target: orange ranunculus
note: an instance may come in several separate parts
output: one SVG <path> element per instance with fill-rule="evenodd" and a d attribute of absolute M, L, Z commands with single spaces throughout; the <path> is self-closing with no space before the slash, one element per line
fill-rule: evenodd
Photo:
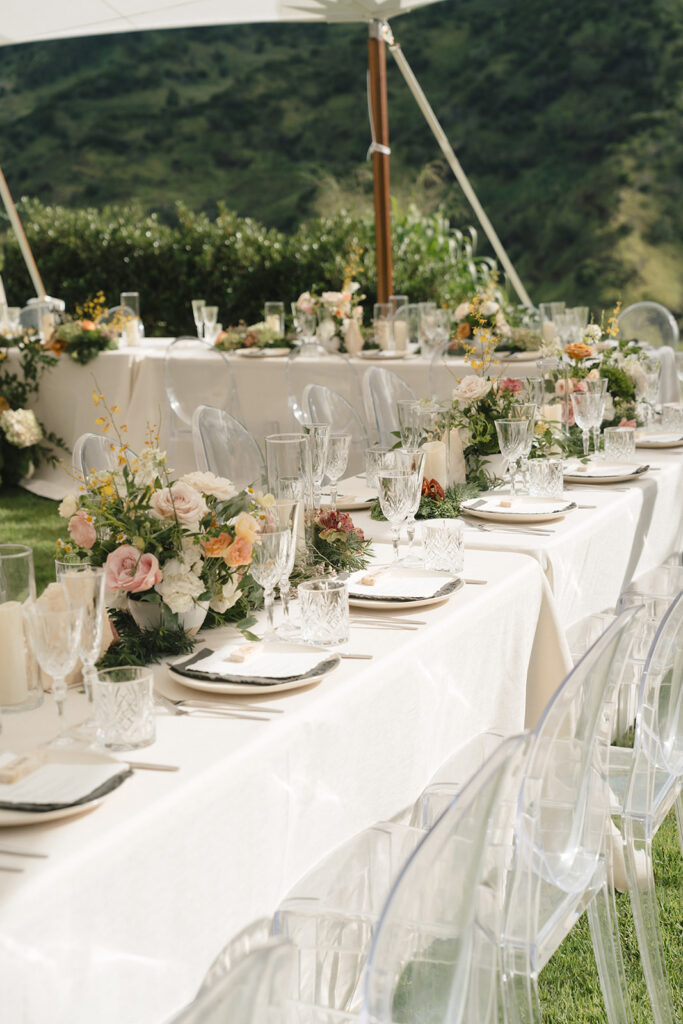
<path fill-rule="evenodd" d="M 571 343 L 565 346 L 564 351 L 570 358 L 577 360 L 582 360 L 595 355 L 595 350 L 583 342 L 580 341 Z"/>
<path fill-rule="evenodd" d="M 85 318 L 80 320 L 80 325 L 81 329 L 85 331 L 89 331 L 96 330 L 96 324 L 90 319 Z"/>
<path fill-rule="evenodd" d="M 471 333 L 471 326 L 467 321 L 463 321 L 457 325 L 457 337 L 461 339 L 470 337 Z"/>
<path fill-rule="evenodd" d="M 61 355 L 67 347 L 67 342 L 61 339 L 59 339 L 53 334 L 50 339 L 47 340 L 44 347 L 56 355 Z"/>
<path fill-rule="evenodd" d="M 237 537 L 236 539 L 225 552 L 223 556 L 228 566 L 233 567 L 250 564 L 252 553 L 252 543 L 244 537 Z"/>
<path fill-rule="evenodd" d="M 223 556 L 232 543 L 230 535 L 226 532 L 222 532 L 216 537 L 208 538 L 203 541 L 203 546 L 206 557 L 218 557 Z"/>

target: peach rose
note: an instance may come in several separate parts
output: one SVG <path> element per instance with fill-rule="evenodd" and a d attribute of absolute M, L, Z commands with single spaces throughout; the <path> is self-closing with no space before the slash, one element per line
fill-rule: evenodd
<path fill-rule="evenodd" d="M 92 548 L 97 538 L 96 531 L 92 523 L 92 517 L 85 510 L 80 509 L 69 519 L 68 530 L 71 537 L 76 544 L 88 550 Z"/>
<path fill-rule="evenodd" d="M 162 573 L 157 558 L 150 553 L 142 554 L 134 547 L 130 545 L 122 545 L 109 554 L 105 564 L 107 589 L 115 591 L 120 590 L 132 593 L 138 593 L 152 588 L 162 580 Z"/>
<path fill-rule="evenodd" d="M 234 525 L 236 538 L 243 538 L 253 544 L 259 534 L 260 529 L 258 521 L 251 515 L 243 512 L 237 518 Z"/>
<path fill-rule="evenodd" d="M 463 339 L 468 338 L 471 334 L 471 329 L 470 325 L 466 320 L 458 324 L 456 333 L 458 338 Z"/>
<path fill-rule="evenodd" d="M 247 565 L 251 562 L 252 550 L 253 544 L 245 537 L 237 537 L 236 539 L 228 549 L 223 556 L 228 566 L 233 567 L 237 567 L 243 565 Z"/>
<path fill-rule="evenodd" d="M 581 341 L 571 343 L 565 346 L 564 351 L 569 358 L 579 361 L 591 357 L 595 355 L 595 350 Z"/>
<path fill-rule="evenodd" d="M 182 525 L 190 529 L 197 530 L 200 520 L 208 513 L 208 507 L 202 495 L 193 486 L 178 480 L 169 488 L 163 488 L 153 493 L 150 499 L 151 515 L 157 519 L 176 519 Z"/>
<path fill-rule="evenodd" d="M 217 537 L 209 538 L 203 541 L 202 544 L 206 557 L 219 557 L 223 555 L 231 545 L 231 538 L 229 534 L 222 532 Z"/>

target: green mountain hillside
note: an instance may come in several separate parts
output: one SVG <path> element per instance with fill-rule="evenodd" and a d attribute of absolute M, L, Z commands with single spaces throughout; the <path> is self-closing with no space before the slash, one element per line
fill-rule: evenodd
<path fill-rule="evenodd" d="M 558 296 L 595 305 L 647 295 L 683 311 L 681 186 L 683 167 L 683 0 L 567 0 L 563 5 L 540 0 L 449 0 L 396 20 L 392 27 L 534 300 Z M 343 205 L 359 211 L 371 205 L 371 175 L 365 159 L 369 138 L 365 92 L 366 32 L 362 26 L 258 25 L 133 34 L 0 49 L 0 160 L 15 196 L 31 195 L 45 202 L 82 206 L 137 199 L 150 209 L 170 210 L 176 199 L 213 213 L 218 199 L 240 213 L 287 230 L 315 213 L 327 213 Z M 473 219 L 397 69 L 389 57 L 393 192 L 404 205 L 412 198 L 427 210 L 441 204 L 460 226 Z"/>

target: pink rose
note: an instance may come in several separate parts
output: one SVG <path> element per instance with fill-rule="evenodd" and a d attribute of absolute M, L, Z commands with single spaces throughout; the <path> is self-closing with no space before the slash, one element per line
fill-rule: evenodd
<path fill-rule="evenodd" d="M 314 303 L 311 295 L 308 291 L 301 294 L 297 300 L 296 306 L 303 312 L 309 314 L 314 312 Z"/>
<path fill-rule="evenodd" d="M 504 378 L 499 382 L 498 389 L 499 393 L 509 392 L 514 394 L 522 391 L 524 385 L 522 379 L 510 378 Z"/>
<path fill-rule="evenodd" d="M 585 393 L 587 390 L 587 385 L 585 380 L 575 380 L 571 379 L 570 384 L 571 388 L 574 393 Z"/>
<path fill-rule="evenodd" d="M 92 548 L 97 538 L 96 531 L 92 523 L 92 517 L 85 510 L 81 509 L 74 514 L 69 521 L 68 528 L 69 533 L 75 544 L 88 550 Z"/>
<path fill-rule="evenodd" d="M 564 396 L 567 392 L 567 383 L 564 379 L 560 378 L 555 383 L 555 393 L 559 396 Z"/>
<path fill-rule="evenodd" d="M 237 537 L 236 539 L 223 555 L 224 559 L 227 565 L 231 567 L 236 567 L 250 564 L 252 553 L 252 543 L 244 537 Z"/>
<path fill-rule="evenodd" d="M 637 424 L 635 419 L 630 419 L 622 418 L 621 422 L 617 425 L 620 427 L 625 427 L 636 428 Z"/>
<path fill-rule="evenodd" d="M 169 488 L 164 488 L 154 492 L 150 498 L 151 514 L 155 519 L 176 519 L 182 525 L 192 530 L 197 530 L 200 520 L 208 513 L 208 507 L 202 495 L 193 487 L 181 481 L 177 481 Z"/>
<path fill-rule="evenodd" d="M 152 588 L 162 580 L 162 573 L 157 558 L 150 553 L 142 554 L 134 547 L 130 545 L 122 545 L 109 554 L 105 564 L 107 589 L 138 593 Z"/>

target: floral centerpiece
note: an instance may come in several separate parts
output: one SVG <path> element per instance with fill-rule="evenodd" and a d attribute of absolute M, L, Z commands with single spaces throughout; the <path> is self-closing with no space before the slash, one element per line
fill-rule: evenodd
<path fill-rule="evenodd" d="M 66 495 L 58 510 L 68 522 L 69 539 L 57 541 L 60 559 L 84 560 L 106 569 L 106 584 L 117 610 L 127 615 L 115 619 L 117 629 L 122 626 L 127 637 L 138 637 L 140 631 L 149 630 L 152 638 L 144 654 L 149 660 L 178 650 L 178 633 L 190 638 L 201 626 L 208 613 L 211 625 L 231 621 L 246 629 L 248 612 L 255 606 L 257 591 L 248 574 L 254 544 L 266 515 L 270 497 L 237 490 L 230 481 L 207 472 L 193 472 L 173 481 L 166 467 L 166 458 L 152 435 L 140 457 L 131 452 L 114 420 L 119 408 L 107 406 L 102 395 L 94 391 L 94 402 L 105 407 L 98 425 L 118 438 L 111 443 L 118 467 L 115 471 L 94 473 L 82 482 L 80 492 Z"/>
<path fill-rule="evenodd" d="M 347 332 L 351 329 L 361 329 L 363 314 L 362 302 L 365 296 L 360 294 L 360 285 L 357 281 L 346 280 L 341 291 L 327 291 L 317 295 L 309 291 L 303 292 L 296 301 L 296 305 L 303 313 L 315 313 L 319 321 L 316 334 L 321 344 L 330 344 L 337 334 L 343 339 L 340 346 L 343 350 Z"/>
<path fill-rule="evenodd" d="M 23 478 L 29 478 L 41 462 L 55 464 L 58 460 L 56 449 L 66 448 L 62 440 L 44 428 L 28 405 L 39 389 L 40 380 L 44 371 L 56 363 L 55 357 L 45 351 L 40 339 L 29 332 L 18 336 L 8 336 L 0 339 L 0 345 L 6 344 L 16 350 L 18 358 L 9 363 L 7 349 L 0 346 L 0 484 L 16 484 Z"/>
<path fill-rule="evenodd" d="M 242 323 L 235 327 L 228 327 L 216 337 L 215 346 L 225 351 L 233 351 L 240 349 L 289 348 L 289 342 L 276 331 L 265 323 L 261 322 L 248 326 Z"/>
<path fill-rule="evenodd" d="M 51 336 L 46 342 L 46 347 L 57 355 L 65 353 L 75 362 L 84 365 L 93 360 L 101 351 L 118 348 L 118 341 L 124 322 L 124 318 L 119 322 L 112 320 L 107 327 L 98 326 L 97 321 L 107 308 L 104 293 L 99 292 L 95 297 L 87 300 L 82 307 L 77 306 L 73 315 L 61 314 Z"/>

